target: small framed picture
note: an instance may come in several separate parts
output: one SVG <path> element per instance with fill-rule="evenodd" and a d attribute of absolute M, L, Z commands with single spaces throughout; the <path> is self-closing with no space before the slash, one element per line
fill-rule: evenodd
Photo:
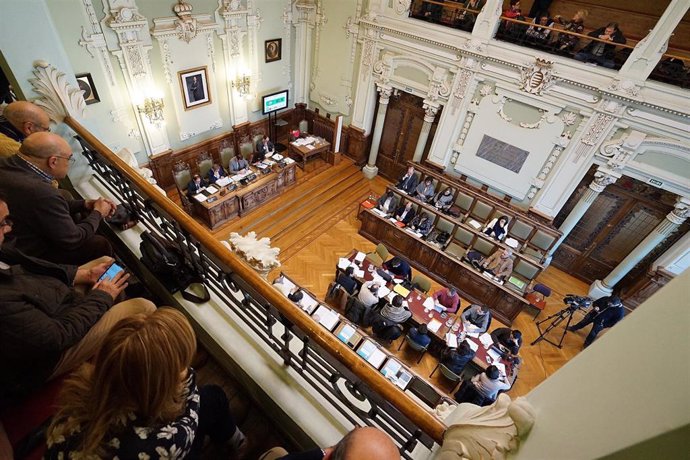
<path fill-rule="evenodd" d="M 207 67 L 203 66 L 178 72 L 182 97 L 184 104 L 185 110 L 190 110 L 211 103 L 211 97 L 209 89 L 208 80 Z"/>
<path fill-rule="evenodd" d="M 75 76 L 80 89 L 84 91 L 83 96 L 86 104 L 88 105 L 100 102 L 100 99 L 90 73 L 76 74 Z"/>
<path fill-rule="evenodd" d="M 281 60 L 282 50 L 282 38 L 275 39 L 265 40 L 265 62 L 267 63 Z"/>

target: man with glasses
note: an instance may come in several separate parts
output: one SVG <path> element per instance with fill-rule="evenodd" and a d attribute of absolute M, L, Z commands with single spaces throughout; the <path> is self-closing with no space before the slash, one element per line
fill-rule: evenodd
<path fill-rule="evenodd" d="M 56 188 L 56 180 L 66 177 L 73 155 L 70 145 L 60 136 L 46 132 L 33 133 L 23 142 L 17 154 L 11 157 L 0 159 L 0 191 L 6 195 L 8 204 L 12 209 L 18 249 L 28 255 L 59 263 L 81 264 L 99 257 L 112 255 L 112 247 L 107 239 L 95 233 L 102 219 L 113 214 L 117 206 L 112 201 L 102 198 L 91 200 L 77 200 L 67 197 Z M 76 218 L 76 214 L 86 215 L 81 219 Z"/>
<path fill-rule="evenodd" d="M 26 101 L 17 101 L 7 105 L 0 117 L 0 157 L 4 157 L 14 155 L 25 138 L 33 133 L 50 131 L 50 120 L 48 116 L 41 108 L 30 102 Z"/>

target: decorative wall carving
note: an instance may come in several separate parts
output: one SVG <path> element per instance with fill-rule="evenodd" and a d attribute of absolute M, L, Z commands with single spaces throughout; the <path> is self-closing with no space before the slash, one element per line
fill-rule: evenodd
<path fill-rule="evenodd" d="M 401 15 L 407 15 L 410 9 L 410 6 L 411 0 L 395 0 L 395 5 L 394 9 L 396 14 Z"/>
<path fill-rule="evenodd" d="M 586 133 L 581 137 L 581 143 L 590 146 L 594 146 L 602 134 L 608 127 L 610 123 L 614 120 L 614 116 L 602 113 L 598 113 L 593 121 L 588 128 Z"/>
<path fill-rule="evenodd" d="M 183 0 L 178 0 L 177 4 L 173 6 L 173 11 L 178 18 L 175 22 L 175 29 L 179 39 L 189 43 L 197 34 L 197 20 L 192 16 L 193 6 L 189 3 L 187 3 Z"/>
<path fill-rule="evenodd" d="M 89 21 L 90 34 L 86 27 L 82 27 L 81 39 L 78 41 L 79 45 L 85 47 L 87 51 L 93 59 L 97 57 L 102 67 L 109 83 L 111 87 L 116 85 L 114 71 L 109 54 L 106 41 L 91 0 L 82 0 L 82 5 Z"/>
<path fill-rule="evenodd" d="M 76 119 L 81 119 L 84 115 L 86 105 L 83 96 L 84 91 L 70 85 L 65 74 L 45 61 L 35 61 L 33 73 L 35 78 L 29 80 L 34 90 L 40 97 L 33 102 L 43 108 L 52 120 L 60 122 L 68 115 Z"/>
<path fill-rule="evenodd" d="M 556 82 L 555 76 L 552 73 L 553 62 L 541 58 L 537 58 L 534 64 L 527 67 L 523 67 L 520 72 L 521 72 L 520 83 L 519 87 L 524 91 L 531 94 L 540 95 Z"/>
<path fill-rule="evenodd" d="M 560 118 L 566 126 L 572 126 L 577 120 L 577 114 L 573 112 L 563 112 Z"/>
<path fill-rule="evenodd" d="M 251 231 L 244 236 L 232 231 L 228 240 L 230 249 L 236 253 L 265 278 L 270 271 L 280 266 L 278 256 L 281 249 L 270 247 L 270 238 L 266 237 L 258 239 L 255 232 Z"/>

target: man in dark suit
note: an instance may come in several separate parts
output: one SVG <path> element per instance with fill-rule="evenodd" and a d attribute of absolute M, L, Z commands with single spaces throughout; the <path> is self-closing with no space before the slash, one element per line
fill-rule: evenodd
<path fill-rule="evenodd" d="M 409 194 L 411 194 L 415 189 L 417 185 L 417 177 L 413 166 L 409 166 L 405 174 L 401 177 L 396 185 L 397 188 L 402 190 Z"/>
<path fill-rule="evenodd" d="M 226 176 L 226 174 L 222 166 L 218 163 L 214 163 L 212 167 L 208 173 L 208 177 L 209 183 L 213 184 L 220 179 Z"/>
<path fill-rule="evenodd" d="M 204 187 L 201 178 L 200 174 L 195 174 L 192 179 L 188 184 L 187 189 L 187 193 L 190 198 L 193 198 L 193 196 L 201 192 Z"/>
<path fill-rule="evenodd" d="M 395 218 L 399 221 L 406 225 L 410 223 L 415 215 L 415 211 L 412 207 L 412 202 L 408 201 L 405 206 L 399 206 L 395 214 Z"/>
<path fill-rule="evenodd" d="M 616 44 L 625 44 L 626 40 L 617 23 L 613 22 L 606 26 L 593 31 L 588 34 L 590 37 L 597 38 L 604 41 L 592 41 L 574 56 L 574 59 L 585 62 L 593 62 L 608 68 L 615 68 L 615 62 Z"/>
<path fill-rule="evenodd" d="M 274 144 L 270 141 L 268 136 L 264 135 L 262 139 L 256 144 L 256 151 L 253 157 L 252 162 L 253 163 L 259 162 L 265 159 L 266 155 L 273 154 L 274 150 Z"/>
<path fill-rule="evenodd" d="M 346 270 L 339 275 L 336 282 L 346 290 L 350 295 L 354 294 L 357 287 L 357 283 L 354 277 L 354 267 L 350 266 L 346 268 Z"/>
<path fill-rule="evenodd" d="M 569 331 L 576 331 L 593 322 L 593 326 L 584 343 L 585 348 L 591 344 L 595 339 L 598 333 L 605 328 L 611 328 L 624 317 L 624 311 L 622 303 L 619 297 L 615 296 L 609 296 L 600 298 L 594 302 L 592 310 L 586 314 L 584 318 L 578 323 L 568 328 Z"/>
<path fill-rule="evenodd" d="M 391 259 L 383 264 L 383 267 L 394 275 L 403 277 L 408 280 L 410 280 L 412 275 L 412 270 L 408 262 L 396 256 Z"/>

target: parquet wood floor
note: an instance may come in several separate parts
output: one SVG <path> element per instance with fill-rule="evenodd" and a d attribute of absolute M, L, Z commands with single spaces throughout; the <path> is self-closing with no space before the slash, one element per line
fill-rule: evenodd
<path fill-rule="evenodd" d="M 298 170 L 298 183 L 279 197 L 245 217 L 239 218 L 212 232 L 219 239 L 225 239 L 232 230 L 242 233 L 255 230 L 258 237 L 270 236 L 272 245 L 281 249 L 281 267 L 268 276 L 272 279 L 282 270 L 298 283 L 323 299 L 329 284 L 332 280 L 337 260 L 355 248 L 365 252 L 374 250 L 375 244 L 358 234 L 359 222 L 356 216 L 359 202 L 371 193 L 379 195 L 384 191 L 388 182 L 380 177 L 368 181 L 358 168 L 346 159 L 337 166 L 329 166 L 319 159 L 308 163 L 306 171 Z M 567 334 L 561 350 L 545 341 L 530 345 L 540 334 L 533 319 L 536 309 L 521 312 L 512 326 L 522 331 L 524 343 L 520 354 L 523 360 L 518 378 L 509 394 L 513 397 L 524 395 L 557 370 L 580 351 L 588 329 Z M 540 276 L 538 281 L 552 288 L 553 294 L 548 300 L 546 309 L 537 318 L 542 319 L 561 310 L 563 296 L 570 293 L 584 295 L 589 288 L 586 284 L 555 268 L 549 267 Z M 417 365 L 417 353 L 408 351 L 404 345 L 401 351 L 396 351 L 400 342 L 396 341 L 389 346 L 390 350 L 422 377 L 427 377 L 438 363 L 428 352 Z M 429 381 L 444 391 L 451 392 L 454 385 L 449 383 L 437 372 Z M 563 327 L 553 330 L 549 337 L 557 342 Z M 500 323 L 494 319 L 492 328 L 501 327 Z M 432 291 L 440 286 L 433 282 Z M 177 198 L 174 191 L 171 198 Z M 577 312 L 575 320 L 581 316 Z"/>

